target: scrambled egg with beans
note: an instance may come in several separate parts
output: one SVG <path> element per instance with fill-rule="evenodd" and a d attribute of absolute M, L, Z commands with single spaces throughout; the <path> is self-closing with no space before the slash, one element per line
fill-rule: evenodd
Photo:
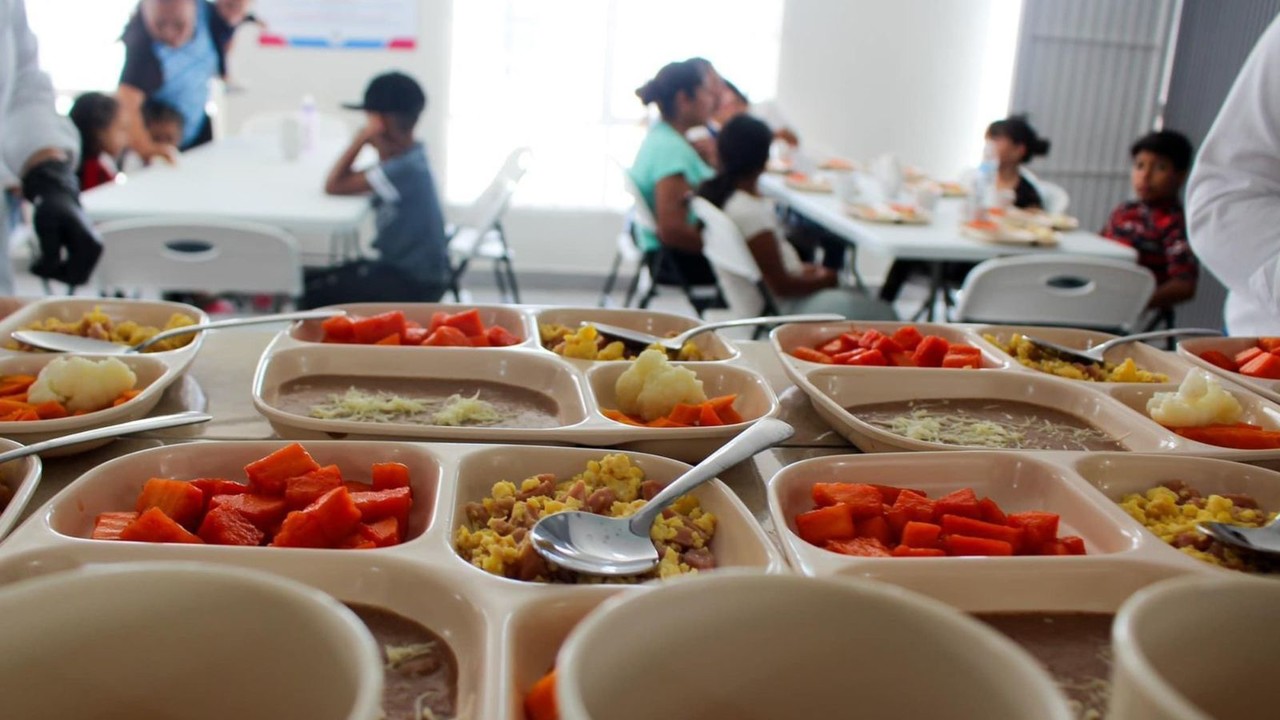
<path fill-rule="evenodd" d="M 141 325 L 131 320 L 116 322 L 99 307 L 95 307 L 93 311 L 85 313 L 76 321 L 66 322 L 53 317 L 32 323 L 24 329 L 54 332 L 108 341 L 126 345 L 134 345 L 145 341 L 162 331 L 194 324 L 195 320 L 181 313 L 174 313 L 162 328 Z M 180 348 L 192 343 L 195 334 L 185 334 L 157 342 L 145 349 L 146 353 L 161 352 Z M 10 349 L 30 350 L 34 349 L 11 340 L 9 344 Z"/>
<path fill-rule="evenodd" d="M 635 348 L 638 343 L 630 347 L 621 340 L 611 340 L 591 324 L 584 325 L 575 331 L 566 326 L 558 324 L 539 324 L 540 343 L 546 348 L 567 358 L 602 361 L 633 359 L 640 353 Z M 692 340 L 685 343 L 674 358 L 681 361 L 698 361 L 706 359 L 701 350 Z M 666 352 L 664 348 L 654 344 L 651 348 Z"/>
<path fill-rule="evenodd" d="M 984 338 L 1015 358 L 1019 363 L 1031 369 L 1069 379 L 1089 381 L 1135 383 L 1163 383 L 1168 381 L 1167 375 L 1140 369 L 1131 357 L 1118 364 L 1108 362 L 1101 365 L 1068 362 L 1045 352 L 1017 333 L 1013 333 L 1007 343 L 990 334 L 985 334 Z"/>
<path fill-rule="evenodd" d="M 582 510 L 612 517 L 629 517 L 645 504 L 662 486 L 647 479 L 625 454 L 612 454 L 590 462 L 583 472 L 561 482 L 552 474 L 535 475 L 518 482 L 502 481 L 493 485 L 490 495 L 477 503 L 469 503 L 465 509 L 469 523 L 455 531 L 455 548 L 465 560 L 492 574 L 525 581 L 573 583 L 614 582 L 635 583 L 657 577 L 664 578 L 713 568 L 716 564 L 709 545 L 716 531 L 717 517 L 703 509 L 696 498 L 688 494 L 666 509 L 652 527 L 651 535 L 661 560 L 655 571 L 639 576 L 609 580 L 561 569 L 543 559 L 533 547 L 527 534 L 541 517 L 563 511 Z"/>
<path fill-rule="evenodd" d="M 1199 532 L 1196 526 L 1202 522 L 1224 522 L 1246 527 L 1260 527 L 1274 518 L 1276 514 L 1260 510 L 1253 499 L 1244 495 L 1211 495 L 1204 497 L 1196 490 L 1179 481 L 1173 481 L 1138 494 L 1126 495 L 1119 504 L 1132 517 L 1167 543 L 1192 557 L 1230 569 L 1254 572 L 1275 572 L 1274 563 L 1248 553 L 1241 553 Z"/>

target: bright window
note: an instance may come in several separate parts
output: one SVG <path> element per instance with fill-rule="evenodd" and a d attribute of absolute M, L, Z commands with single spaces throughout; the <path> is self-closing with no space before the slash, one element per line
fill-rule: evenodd
<path fill-rule="evenodd" d="M 65 112 L 74 96 L 85 91 L 94 90 L 111 92 L 116 88 L 124 57 L 123 45 L 119 41 L 123 29 L 139 0 L 26 0 L 25 4 L 30 25 L 39 40 L 40 65 L 51 77 L 59 93 L 60 110 Z"/>
<path fill-rule="evenodd" d="M 625 207 L 627 203 L 613 159 L 629 164 L 644 134 L 648 115 L 633 92 L 669 61 L 704 56 L 754 100 L 775 96 L 783 0 L 557 0 L 493 0 L 455 3 L 449 111 L 447 192 L 450 202 L 468 203 L 484 189 L 511 150 L 525 145 L 533 150 L 534 162 L 515 199 L 519 204 L 562 208 Z"/>

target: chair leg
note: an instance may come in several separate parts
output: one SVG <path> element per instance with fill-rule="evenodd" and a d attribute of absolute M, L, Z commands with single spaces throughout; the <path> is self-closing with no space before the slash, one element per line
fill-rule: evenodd
<path fill-rule="evenodd" d="M 509 256 L 502 258 L 503 265 L 507 276 L 507 283 L 510 289 L 511 297 L 513 303 L 518 304 L 521 302 L 516 278 L 512 262 Z"/>
<path fill-rule="evenodd" d="M 627 308 L 635 301 L 641 285 L 646 274 L 643 265 L 638 265 L 629 283 L 623 302 L 622 307 Z"/>
<path fill-rule="evenodd" d="M 599 298 L 597 305 L 600 307 L 607 307 L 610 298 L 612 294 L 620 273 L 623 258 L 621 252 L 616 252 Z"/>
<path fill-rule="evenodd" d="M 501 270 L 501 260 L 493 260 L 492 269 L 495 279 L 495 283 L 498 290 L 499 297 L 501 302 L 508 302 L 508 291 L 504 276 Z"/>
<path fill-rule="evenodd" d="M 462 302 L 460 288 L 460 281 L 467 268 L 469 263 L 469 259 L 462 259 L 456 268 L 451 269 L 449 284 L 449 288 L 453 295 L 456 302 Z"/>

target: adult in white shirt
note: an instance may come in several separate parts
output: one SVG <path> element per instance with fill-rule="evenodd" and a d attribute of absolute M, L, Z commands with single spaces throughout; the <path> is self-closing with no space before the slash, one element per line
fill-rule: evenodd
<path fill-rule="evenodd" d="M 1230 290 L 1225 307 L 1226 326 L 1231 335 L 1280 335 L 1280 19 L 1275 20 L 1267 30 L 1248 57 L 1200 151 L 1189 181 L 1187 211 L 1190 244 L 1197 257 Z"/>
<path fill-rule="evenodd" d="M 54 105 L 55 94 L 49 78 L 39 70 L 36 38 L 29 28 L 23 0 L 0 0 L 0 129 L 0 186 L 8 186 L 20 179 L 24 196 L 34 204 L 33 225 L 40 242 L 41 256 L 31 270 L 42 277 L 79 285 L 86 281 L 101 252 L 100 240 L 79 205 L 79 189 L 74 170 L 79 137 L 71 121 L 57 114 Z M 7 257 L 0 257 L 0 294 L 12 294 L 12 281 Z"/>

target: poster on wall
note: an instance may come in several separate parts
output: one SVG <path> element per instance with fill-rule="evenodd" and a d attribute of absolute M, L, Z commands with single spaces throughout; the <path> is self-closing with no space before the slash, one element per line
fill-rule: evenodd
<path fill-rule="evenodd" d="M 384 49 L 411 50 L 416 47 L 418 27 L 418 0 L 256 0 L 254 13 L 264 24 L 259 43 L 264 46 L 345 49 Z"/>

